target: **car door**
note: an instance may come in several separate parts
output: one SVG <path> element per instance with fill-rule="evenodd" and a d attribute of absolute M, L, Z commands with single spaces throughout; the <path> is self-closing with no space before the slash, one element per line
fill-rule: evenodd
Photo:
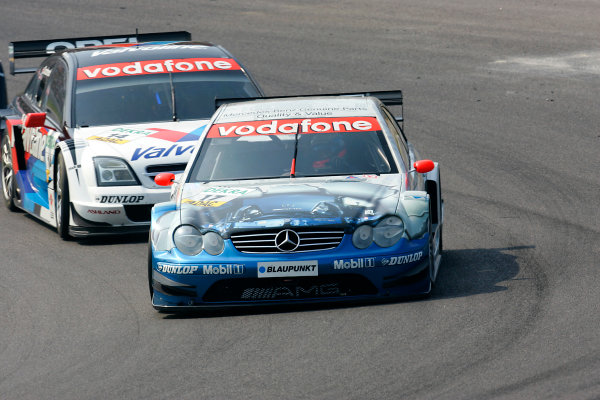
<path fill-rule="evenodd" d="M 49 218 L 49 214 L 43 213 L 41 208 L 50 209 L 51 202 L 49 198 L 48 188 L 53 178 L 54 148 L 61 135 L 62 131 L 66 88 L 66 64 L 59 58 L 53 58 L 45 62 L 38 71 L 39 83 L 34 87 L 29 99 L 32 107 L 32 112 L 45 113 L 46 117 L 44 126 L 38 127 L 23 127 L 23 146 L 26 169 L 22 187 L 24 188 L 23 204 L 26 209 L 45 219 Z"/>

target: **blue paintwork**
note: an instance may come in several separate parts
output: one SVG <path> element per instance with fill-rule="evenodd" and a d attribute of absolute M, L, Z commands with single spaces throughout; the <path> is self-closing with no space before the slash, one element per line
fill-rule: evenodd
<path fill-rule="evenodd" d="M 175 248 L 169 251 L 156 251 L 153 247 L 150 261 L 153 275 L 159 275 L 179 284 L 195 286 L 196 296 L 174 296 L 154 290 L 153 304 L 156 308 L 165 309 L 172 307 L 214 307 L 259 304 L 352 300 L 383 299 L 427 294 L 431 289 L 429 276 L 427 270 L 429 263 L 428 245 L 429 237 L 426 233 L 422 238 L 410 240 L 403 238 L 394 246 L 387 248 L 381 248 L 374 243 L 362 250 L 355 248 L 351 240 L 351 234 L 345 234 L 341 244 L 335 249 L 329 250 L 298 253 L 256 254 L 242 253 L 235 249 L 230 240 L 225 240 L 225 248 L 222 254 L 215 256 L 210 255 L 203 251 L 198 256 L 187 256 Z M 377 289 L 377 294 L 359 296 L 333 297 L 322 296 L 302 299 L 281 298 L 239 301 L 203 303 L 202 298 L 206 291 L 216 282 L 220 280 L 258 277 L 258 262 L 283 261 L 305 261 L 318 260 L 318 275 L 354 274 L 366 277 Z M 243 274 L 216 274 L 204 275 L 202 270 L 204 265 L 223 266 L 232 264 L 243 265 Z M 183 267 L 197 267 L 196 272 L 192 274 L 183 274 L 159 272 L 158 267 L 159 263 Z M 164 213 L 176 210 L 175 203 L 163 203 L 154 207 L 152 215 L 152 225 Z M 405 284 L 389 285 L 385 286 L 384 283 L 413 274 L 423 270 L 422 279 Z M 392 266 L 390 264 L 391 257 L 412 256 L 414 261 Z M 335 268 L 336 260 L 339 268 L 340 259 L 350 263 L 351 268 L 345 269 Z M 371 259 L 372 267 L 365 267 L 366 259 Z M 362 268 L 357 267 L 362 259 Z M 356 268 L 352 269 L 352 260 Z"/>

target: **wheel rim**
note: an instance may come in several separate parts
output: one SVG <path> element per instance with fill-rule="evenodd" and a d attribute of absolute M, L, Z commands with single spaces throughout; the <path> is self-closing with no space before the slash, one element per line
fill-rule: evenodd
<path fill-rule="evenodd" d="M 11 153 L 7 141 L 3 141 L 2 146 L 2 185 L 4 198 L 8 200 L 13 198 L 13 182 L 14 174 L 13 176 Z"/>

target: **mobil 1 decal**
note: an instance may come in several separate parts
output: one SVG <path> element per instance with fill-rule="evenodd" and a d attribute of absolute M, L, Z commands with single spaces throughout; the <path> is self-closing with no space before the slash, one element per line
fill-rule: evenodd
<path fill-rule="evenodd" d="M 85 67 L 81 67 L 77 69 L 77 80 L 82 80 L 106 78 L 141 75 L 148 75 L 168 73 L 202 72 L 236 70 L 241 70 L 240 66 L 234 59 L 224 58 L 188 58 L 184 59 L 153 60 L 96 65 Z"/>
<path fill-rule="evenodd" d="M 213 124 L 207 136 L 211 138 L 246 136 L 275 135 L 284 134 L 294 134 L 298 133 L 303 134 L 336 133 L 347 132 L 349 133 L 381 130 L 380 126 L 375 117 L 332 117 L 327 118 L 268 120 Z"/>

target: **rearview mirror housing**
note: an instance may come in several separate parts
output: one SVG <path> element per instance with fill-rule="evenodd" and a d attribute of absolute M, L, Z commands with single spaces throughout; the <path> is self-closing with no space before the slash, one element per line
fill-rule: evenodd
<path fill-rule="evenodd" d="M 26 128 L 36 128 L 43 127 L 45 124 L 46 117 L 46 113 L 29 113 L 24 116 L 23 121 L 23 126 Z"/>

